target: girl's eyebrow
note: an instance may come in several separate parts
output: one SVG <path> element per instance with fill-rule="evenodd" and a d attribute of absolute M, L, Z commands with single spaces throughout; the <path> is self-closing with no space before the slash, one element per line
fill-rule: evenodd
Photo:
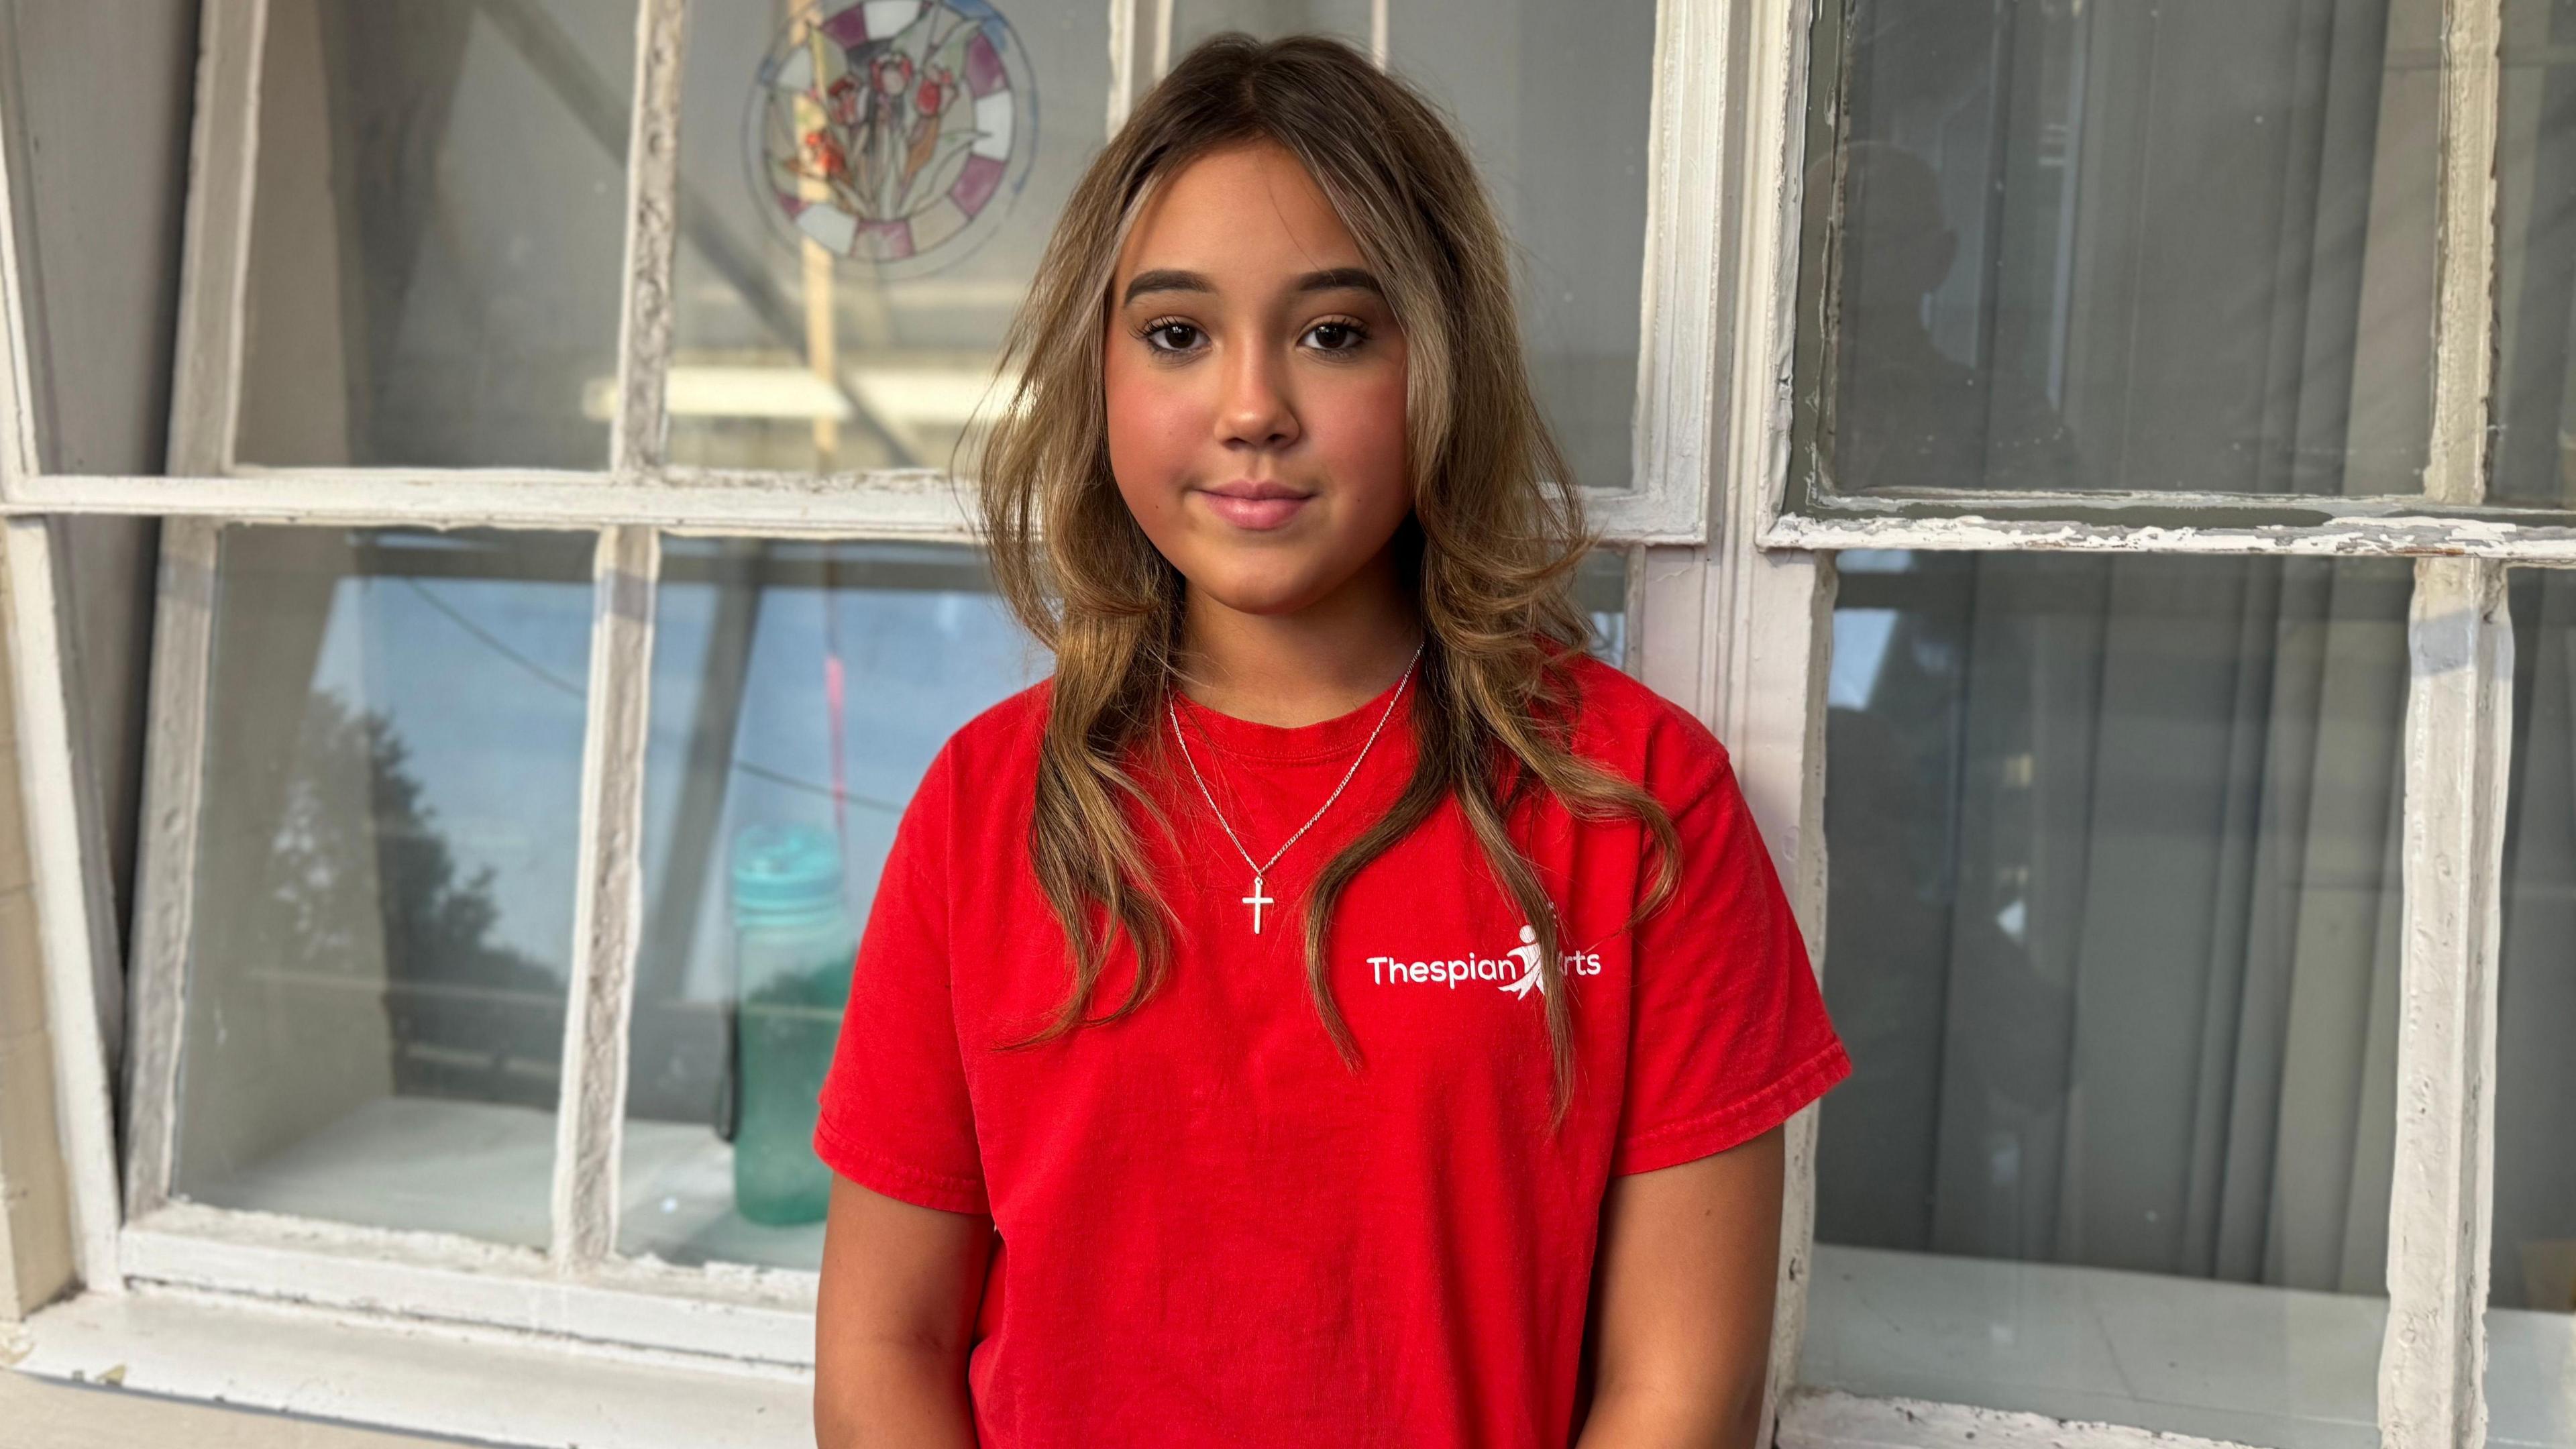
<path fill-rule="evenodd" d="M 1347 267 L 1329 269 L 1307 273 L 1298 279 L 1293 290 L 1300 293 L 1321 291 L 1358 290 L 1384 297 L 1383 289 L 1373 274 L 1363 268 Z"/>
<path fill-rule="evenodd" d="M 1217 289 L 1205 275 L 1191 271 L 1165 268 L 1145 270 L 1133 277 L 1124 291 L 1121 305 L 1131 303 L 1142 295 L 1159 292 L 1185 292 L 1214 293 Z M 1297 278 L 1291 290 L 1296 293 L 1342 290 L 1361 290 L 1384 298 L 1383 289 L 1373 274 L 1363 268 L 1333 268 L 1308 273 Z"/>

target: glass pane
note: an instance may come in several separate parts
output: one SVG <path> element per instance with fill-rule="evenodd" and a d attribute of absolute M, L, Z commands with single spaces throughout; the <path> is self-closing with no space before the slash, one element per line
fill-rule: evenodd
<path fill-rule="evenodd" d="M 1198 43 L 1220 32 L 1241 31 L 1266 40 L 1300 33 L 1330 35 L 1346 41 L 1366 52 L 1371 44 L 1372 0 L 1173 0 L 1171 58 L 1176 62 Z M 1391 28 L 1401 24 L 1406 4 L 1394 4 L 1390 13 Z"/>
<path fill-rule="evenodd" d="M 2393 1142 L 2407 563 L 1857 552 L 1842 556 L 1828 694 L 1829 998 L 1858 1070 L 1821 1115 L 1817 1262 L 1803 1372 L 1819 1386 L 2127 1424 L 2249 1444 L 2374 1446 Z"/>
<path fill-rule="evenodd" d="M 624 1153 L 620 1252 L 678 1263 L 730 1262 L 817 1269 L 828 1171 L 810 1150 L 816 1098 L 833 1047 L 857 937 L 899 815 L 942 742 L 973 715 L 1032 681 L 1041 662 L 991 590 L 979 552 L 947 546 L 673 540 L 668 541 L 657 613 L 644 857 L 648 919 L 642 936 Z"/>
<path fill-rule="evenodd" d="M 565 1022 L 590 627 L 592 539 L 581 534 L 236 528 L 222 534 L 173 1193 L 198 1202 L 392 1228 L 437 1230 L 532 1247 L 547 1243 L 560 1055 Z"/>
<path fill-rule="evenodd" d="M 1585 558 L 1575 579 L 1575 602 L 1589 617 L 1595 632 L 1591 652 L 1612 666 L 1627 670 L 1630 636 L 1626 612 L 1629 571 L 1627 550 L 1616 546 L 1598 547 Z"/>
<path fill-rule="evenodd" d="M 1630 487 L 1639 355 L 1656 8 L 1652 0 L 1570 5 L 1554 0 L 1477 1 L 1474 5 L 1395 3 L 1390 12 L 1390 65 L 1431 94 L 1458 126 L 1515 245 L 1521 326 L 1542 408 L 1579 483 L 1614 488 Z"/>
<path fill-rule="evenodd" d="M 635 28 L 635 0 L 372 0 L 365 4 L 273 0 L 267 7 L 236 451 L 240 461 L 267 465 L 605 466 L 624 246 L 625 169 Z"/>
<path fill-rule="evenodd" d="M 22 416 L 43 472 L 138 476 L 167 470 L 174 318 L 180 304 L 184 203 L 182 185 L 199 45 L 194 6 L 159 12 L 119 12 L 90 4 L 0 6 L 0 56 L 8 74 L 6 156 L 10 192 L 0 225 L 14 228 L 13 311 L 24 351 L 19 382 L 31 396 Z M 92 634 L 82 642 L 94 662 L 109 642 Z M 122 746 L 102 741 L 102 759 L 123 760 Z M 120 654 L 104 664 L 118 676 L 128 673 Z M 148 540 L 148 522 L 119 524 Z"/>
<path fill-rule="evenodd" d="M 2499 160 L 2498 419 L 2490 497 L 2499 502 L 2576 509 L 2576 368 L 2571 368 L 2571 344 L 2576 344 L 2576 0 L 2504 0 Z"/>
<path fill-rule="evenodd" d="M 1105 136 L 1109 58 L 1106 4 L 1019 5 L 1000 11 L 980 0 L 732 0 L 691 5 L 683 106 L 681 241 L 676 274 L 675 365 L 669 388 L 671 458 L 686 464 L 792 470 L 950 466 L 991 380 L 996 349 L 1073 182 Z"/>
<path fill-rule="evenodd" d="M 1836 317 L 1817 380 L 1800 390 L 1826 409 L 1819 489 L 2190 490 L 2247 494 L 2355 495 L 2418 492 L 2428 446 L 2436 226 L 2440 0 L 2324 0 L 2295 6 L 2183 0 L 2149 4 L 1846 2 L 1842 47 L 1818 46 L 1817 116 L 1842 154 L 1811 165 L 1811 234 L 1838 193 L 1843 225 L 1829 248 L 1810 235 L 1810 278 L 1829 255 L 1837 304 L 1801 308 L 1805 318 Z M 1847 94 L 1837 119 L 1833 70 L 1838 60 Z"/>
<path fill-rule="evenodd" d="M 2492 1438 L 2497 1443 L 2563 1444 L 2576 1442 L 2576 1393 L 2571 1390 L 2570 1365 L 2576 1363 L 2576 1155 L 2569 1152 L 2569 1126 L 2576 1116 L 2576 802 L 2576 575 L 2531 570 L 2511 576 L 2516 672 L 2499 984 L 2488 1378 Z"/>

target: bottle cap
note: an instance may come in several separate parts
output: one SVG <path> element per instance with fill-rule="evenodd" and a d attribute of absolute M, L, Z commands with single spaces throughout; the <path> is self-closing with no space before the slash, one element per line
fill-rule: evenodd
<path fill-rule="evenodd" d="M 737 930 L 786 933 L 818 929 L 845 914 L 841 857 L 837 840 L 828 829 L 801 823 L 758 823 L 739 830 L 734 839 L 730 872 L 732 917 Z"/>

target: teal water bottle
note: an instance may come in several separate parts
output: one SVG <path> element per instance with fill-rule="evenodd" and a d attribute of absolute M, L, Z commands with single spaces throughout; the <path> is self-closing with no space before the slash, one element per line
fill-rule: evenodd
<path fill-rule="evenodd" d="M 832 1058 L 849 985 L 857 939 L 844 899 L 841 856 L 833 833 L 810 825 L 756 824 L 735 836 L 730 874 L 738 985 L 733 1048 L 735 1079 L 734 1177 L 736 1209 L 748 1221 L 771 1225 L 809 1224 L 825 1217 L 831 1172 L 811 1151 L 819 1091 Z"/>

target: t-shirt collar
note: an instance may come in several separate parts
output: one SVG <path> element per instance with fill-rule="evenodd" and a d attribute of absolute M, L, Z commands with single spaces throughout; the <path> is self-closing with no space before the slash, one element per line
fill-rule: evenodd
<path fill-rule="evenodd" d="M 1399 732 L 1409 732 L 1411 715 L 1419 692 L 1420 670 L 1415 668 L 1409 684 L 1401 677 L 1364 703 L 1343 714 L 1301 726 L 1279 726 L 1242 719 L 1200 704 L 1175 687 L 1171 695 L 1192 749 L 1206 743 L 1229 753 L 1285 763 L 1344 757 L 1367 741 L 1399 685 L 1404 688 L 1404 698 L 1386 718 L 1385 730 L 1378 738 L 1377 751 L 1387 751 Z"/>

